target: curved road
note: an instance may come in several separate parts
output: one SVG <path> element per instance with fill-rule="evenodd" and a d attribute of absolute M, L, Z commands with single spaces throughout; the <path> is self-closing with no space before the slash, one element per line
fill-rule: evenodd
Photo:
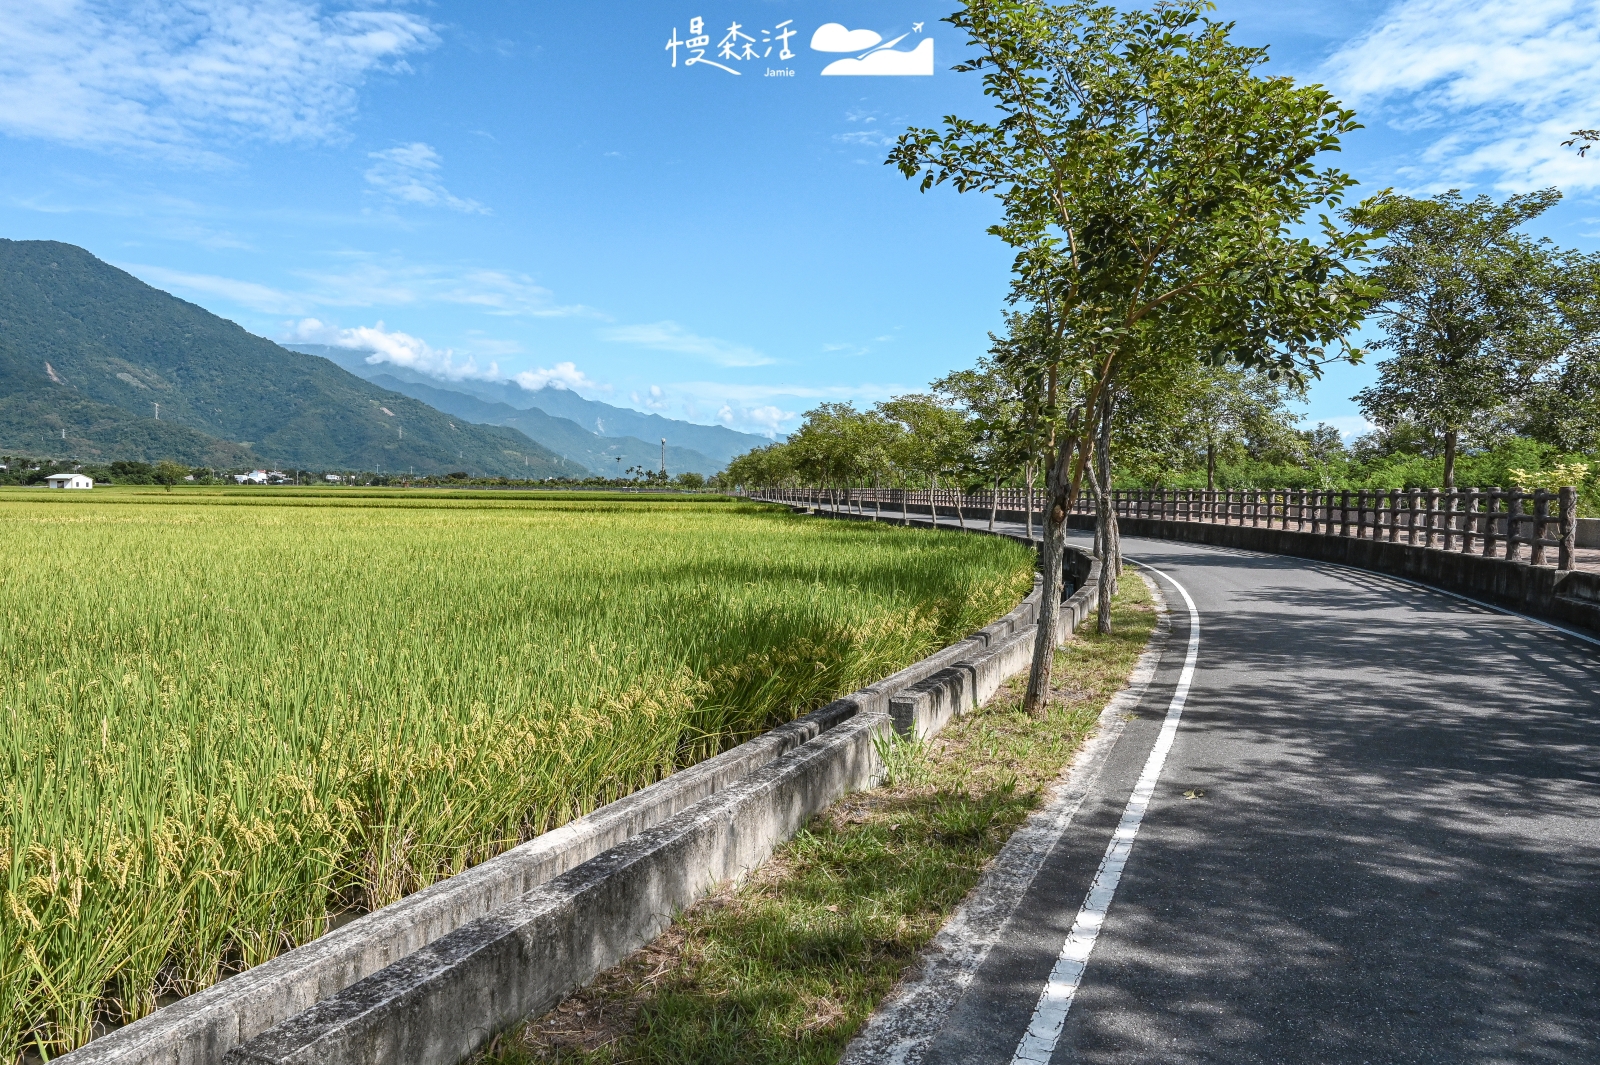
<path fill-rule="evenodd" d="M 1237 550 L 1129 538 L 1125 554 L 1160 571 L 1173 622 L 1155 674 L 1085 797 L 961 994 L 932 1033 L 886 1056 L 925 1063 L 1219 1063 L 1600 1062 L 1600 646 L 1537 623 L 1358 570 Z M 1192 596 L 1200 632 L 1188 700 L 1064 1023 L 1060 1023 L 1061 953 L 1101 864 L 1174 700 L 1191 634 L 1190 614 L 1174 580 Z M 1058 976 L 1055 1023 L 1034 1016 L 1050 974 Z M 1022 1043 L 1030 1025 L 1057 1039 Z"/>

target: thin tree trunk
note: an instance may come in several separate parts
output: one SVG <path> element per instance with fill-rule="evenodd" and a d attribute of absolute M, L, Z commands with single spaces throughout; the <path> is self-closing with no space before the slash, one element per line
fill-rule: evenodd
<path fill-rule="evenodd" d="M 1097 540 L 1101 561 L 1098 589 L 1097 633 L 1111 634 L 1111 602 L 1116 592 L 1121 564 L 1119 537 L 1112 490 L 1110 451 L 1110 433 L 1112 417 L 1112 403 L 1109 392 L 1103 402 L 1095 458 L 1095 487 L 1097 495 Z"/>
<path fill-rule="evenodd" d="M 1444 466 L 1443 487 L 1446 491 L 1455 487 L 1455 467 L 1458 438 L 1458 431 L 1454 429 L 1445 430 L 1444 439 Z"/>
<path fill-rule="evenodd" d="M 905 478 L 902 476 L 901 502 L 902 504 L 902 527 L 909 526 L 908 504 L 909 500 L 909 490 L 906 486 Z"/>
<path fill-rule="evenodd" d="M 966 529 L 964 519 L 963 505 L 965 492 L 964 487 L 958 482 L 956 490 L 956 507 L 959 527 L 963 532 Z"/>
<path fill-rule="evenodd" d="M 1033 490 L 1033 464 L 1030 456 L 1024 467 L 1025 481 L 1025 500 L 1027 535 L 1027 541 L 1030 545 L 1035 543 L 1034 529 Z"/>
<path fill-rule="evenodd" d="M 930 514 L 933 526 L 938 528 L 937 499 L 938 483 L 937 474 L 931 474 L 930 479 L 929 501 L 930 509 Z"/>
<path fill-rule="evenodd" d="M 875 520 L 881 521 L 882 517 L 881 496 L 882 492 L 881 483 L 881 473 L 874 473 L 874 486 Z"/>
<path fill-rule="evenodd" d="M 988 531 L 992 533 L 994 531 L 998 506 L 998 493 L 1000 478 L 994 477 L 992 482 L 991 507 L 988 524 Z"/>
<path fill-rule="evenodd" d="M 1062 599 L 1065 532 L 1070 495 L 1069 468 L 1074 449 L 1070 436 L 1058 448 L 1046 476 L 1047 496 L 1045 500 L 1041 554 L 1042 587 L 1035 643 L 1024 707 L 1029 713 L 1041 713 L 1048 703 L 1052 682 L 1054 654 L 1060 640 L 1060 608 Z"/>
<path fill-rule="evenodd" d="M 1215 491 L 1215 447 L 1214 442 L 1208 435 L 1207 442 L 1207 492 Z"/>

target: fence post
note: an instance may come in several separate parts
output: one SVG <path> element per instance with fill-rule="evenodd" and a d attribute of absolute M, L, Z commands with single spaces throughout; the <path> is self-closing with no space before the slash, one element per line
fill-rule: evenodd
<path fill-rule="evenodd" d="M 1574 564 L 1575 535 L 1577 526 L 1576 515 L 1576 491 L 1574 487 L 1561 487 L 1559 491 L 1558 501 L 1559 529 L 1558 568 L 1564 570 L 1572 569 Z"/>
<path fill-rule="evenodd" d="M 1436 522 L 1439 494 L 1437 489 L 1430 488 L 1425 493 L 1425 536 L 1424 545 L 1431 548 L 1434 542 L 1436 530 Z"/>
<path fill-rule="evenodd" d="M 1458 496 L 1458 489 L 1452 487 L 1445 494 L 1445 503 L 1443 521 L 1443 538 L 1442 549 L 1447 552 L 1452 551 L 1454 532 L 1455 534 Z"/>
<path fill-rule="evenodd" d="M 1494 550 L 1493 546 L 1497 535 L 1495 525 L 1498 519 L 1498 512 L 1501 494 L 1498 488 L 1491 487 L 1484 494 L 1484 508 L 1480 526 L 1480 534 L 1484 540 L 1480 551 L 1483 557 L 1492 557 Z"/>
<path fill-rule="evenodd" d="M 1549 504 L 1550 494 L 1547 489 L 1540 488 L 1536 490 L 1533 497 L 1534 505 L 1533 535 L 1531 548 L 1530 565 L 1544 565 L 1546 530 L 1549 520 Z"/>
<path fill-rule="evenodd" d="M 1407 492 L 1407 536 L 1406 541 L 1408 545 L 1415 545 L 1417 537 L 1418 513 L 1420 509 L 1421 495 L 1420 489 L 1412 489 Z"/>
<path fill-rule="evenodd" d="M 1467 490 L 1465 513 L 1463 517 L 1461 531 L 1462 537 L 1461 552 L 1465 554 L 1473 551 L 1473 540 L 1477 530 L 1480 492 L 1476 489 Z"/>
<path fill-rule="evenodd" d="M 1526 538 L 1521 534 L 1521 523 L 1517 519 L 1524 514 L 1523 505 L 1526 495 L 1518 489 L 1514 488 L 1507 494 L 1507 529 L 1506 548 L 1504 557 L 1508 560 L 1520 559 L 1522 541 Z"/>

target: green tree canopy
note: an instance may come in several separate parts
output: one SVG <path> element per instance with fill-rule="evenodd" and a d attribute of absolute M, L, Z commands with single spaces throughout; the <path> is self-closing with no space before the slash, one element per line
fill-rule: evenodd
<path fill-rule="evenodd" d="M 1384 192 L 1347 212 L 1352 222 L 1380 231 L 1385 238 L 1368 275 L 1381 292 L 1374 316 L 1385 334 L 1374 346 L 1394 353 L 1379 364 L 1379 381 L 1356 396 L 1368 418 L 1382 427 L 1408 423 L 1437 435 L 1443 442 L 1445 488 L 1455 485 L 1455 460 L 1461 436 L 1481 426 L 1500 424 L 1552 368 L 1573 361 L 1575 375 L 1600 324 L 1593 312 L 1600 258 L 1558 249 L 1547 238 L 1534 239 L 1519 230 L 1562 198 L 1554 188 L 1496 200 L 1482 195 L 1468 201 L 1456 190 L 1423 200 Z M 1552 414 L 1559 403 L 1546 402 L 1543 409 Z"/>
<path fill-rule="evenodd" d="M 1363 247 L 1361 235 L 1340 231 L 1324 217 L 1320 241 L 1298 232 L 1309 211 L 1337 203 L 1353 179 L 1337 169 L 1317 169 L 1313 162 L 1357 124 L 1324 89 L 1260 74 L 1267 52 L 1231 42 L 1231 25 L 1206 19 L 1204 0 L 1179 0 L 1136 11 L 1081 1 L 1056 4 L 1033 0 L 972 0 L 947 20 L 969 34 L 974 54 L 955 69 L 979 74 L 996 116 L 979 120 L 948 116 L 942 130 L 912 129 L 902 136 L 888 160 L 925 190 L 941 182 L 999 197 L 1004 219 L 990 230 L 1016 250 L 1012 299 L 1038 313 L 1044 328 L 1013 355 L 1039 389 L 1050 471 L 1045 550 L 1047 598 L 1059 589 L 1063 525 L 1093 447 L 1103 452 L 1094 481 L 1102 498 L 1111 478 L 1107 449 L 1119 379 L 1160 379 L 1132 364 L 1172 359 L 1238 363 L 1296 377 L 1312 374 L 1360 318 L 1367 286 L 1343 267 Z M 1045 694 L 1056 635 L 1052 612 L 1039 634 L 1027 703 L 1036 708 Z M 1102 507 L 1102 526 L 1115 522 Z"/>

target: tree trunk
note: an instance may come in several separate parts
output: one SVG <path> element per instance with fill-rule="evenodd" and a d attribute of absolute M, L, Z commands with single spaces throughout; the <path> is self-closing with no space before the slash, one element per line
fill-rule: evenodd
<path fill-rule="evenodd" d="M 875 472 L 874 477 L 874 488 L 875 520 L 881 521 L 882 517 L 881 497 L 882 491 L 881 485 L 882 481 L 881 474 Z"/>
<path fill-rule="evenodd" d="M 992 482 L 991 505 L 991 509 L 988 522 L 988 531 L 992 533 L 994 531 L 997 514 L 998 502 L 999 477 L 994 477 Z"/>
<path fill-rule="evenodd" d="M 1455 467 L 1458 438 L 1458 431 L 1454 429 L 1447 429 L 1444 434 L 1444 466 L 1443 487 L 1446 491 L 1455 487 Z"/>
<path fill-rule="evenodd" d="M 1111 398 L 1107 394 L 1102 408 L 1095 458 L 1095 485 L 1097 496 L 1097 521 L 1096 536 L 1101 562 L 1098 587 L 1097 632 L 1108 635 L 1111 631 L 1111 602 L 1117 589 L 1121 566 L 1119 533 L 1112 492 L 1110 449 L 1110 432 L 1113 412 Z"/>
<path fill-rule="evenodd" d="M 956 507 L 958 519 L 958 523 L 961 530 L 965 532 L 965 528 L 963 505 L 965 492 L 964 487 L 958 481 L 956 489 Z"/>
<path fill-rule="evenodd" d="M 1211 492 L 1215 490 L 1215 446 L 1213 441 L 1208 435 L 1207 444 L 1207 492 Z"/>
<path fill-rule="evenodd" d="M 1028 713 L 1041 713 L 1047 705 L 1052 684 L 1054 653 L 1060 639 L 1060 607 L 1062 598 L 1064 546 L 1068 507 L 1070 503 L 1070 464 L 1074 449 L 1070 439 L 1061 444 L 1046 476 L 1047 496 L 1045 500 L 1041 554 L 1042 585 L 1035 644 L 1024 707 Z"/>
<path fill-rule="evenodd" d="M 1033 474 L 1033 466 L 1031 458 L 1024 465 L 1026 528 L 1027 526 L 1026 539 L 1030 545 L 1035 543 L 1034 531 L 1032 478 Z"/>
<path fill-rule="evenodd" d="M 929 504 L 930 504 L 930 516 L 934 527 L 938 528 L 937 499 L 937 495 L 938 485 L 937 474 L 931 474 L 930 479 Z"/>

